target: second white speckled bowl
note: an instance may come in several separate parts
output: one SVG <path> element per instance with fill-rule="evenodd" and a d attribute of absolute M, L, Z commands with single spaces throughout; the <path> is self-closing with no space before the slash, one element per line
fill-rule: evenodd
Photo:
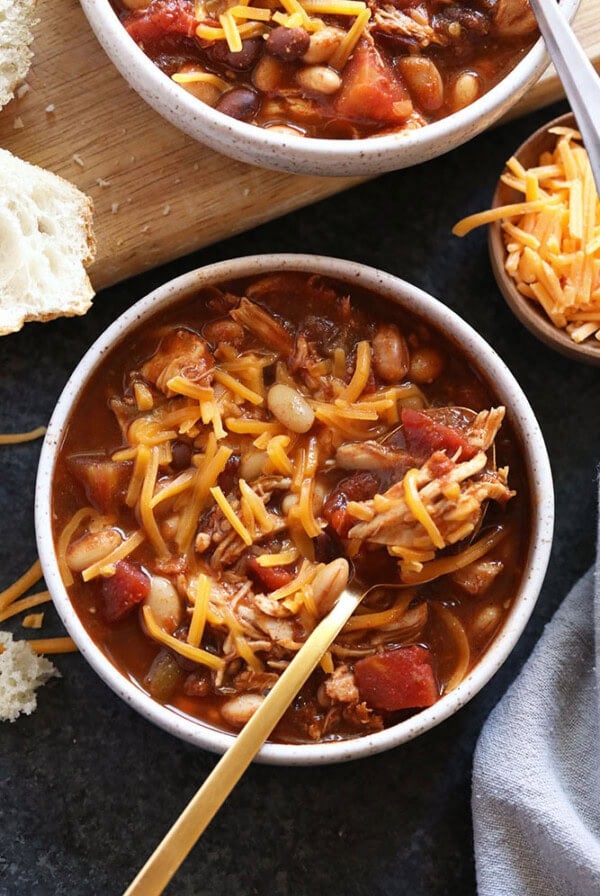
<path fill-rule="evenodd" d="M 463 352 L 493 383 L 496 396 L 504 405 L 520 440 L 531 497 L 531 534 L 527 565 L 520 588 L 504 626 L 478 664 L 459 686 L 427 709 L 402 722 L 380 732 L 345 741 L 299 745 L 265 743 L 257 758 L 261 762 L 284 765 L 307 765 L 340 762 L 375 754 L 411 740 L 448 718 L 472 698 L 504 663 L 520 636 L 532 612 L 546 572 L 552 540 L 554 517 L 553 483 L 546 448 L 533 411 L 517 382 L 498 355 L 472 328 L 446 306 L 414 286 L 384 272 L 352 262 L 328 257 L 290 254 L 253 256 L 221 262 L 187 273 L 153 291 L 118 318 L 90 348 L 70 378 L 53 413 L 42 448 L 36 488 L 35 515 L 38 549 L 45 579 L 64 624 L 83 655 L 103 680 L 126 702 L 151 721 L 176 736 L 213 752 L 222 753 L 231 745 L 234 736 L 205 723 L 188 718 L 154 701 L 110 662 L 86 631 L 73 607 L 60 576 L 52 533 L 52 485 L 57 454 L 73 407 L 103 358 L 121 338 L 142 326 L 155 313 L 209 285 L 217 285 L 225 281 L 285 270 L 314 272 L 369 289 L 430 322 L 461 346 Z"/>
<path fill-rule="evenodd" d="M 81 0 L 81 5 L 101 45 L 126 80 L 155 110 L 184 132 L 217 151 L 247 163 L 294 173 L 329 176 L 371 176 L 413 165 L 440 155 L 464 143 L 488 127 L 520 99 L 542 74 L 549 61 L 541 39 L 500 83 L 469 106 L 441 120 L 419 129 L 357 140 L 340 140 L 293 137 L 254 126 L 225 115 L 196 99 L 161 72 L 128 35 L 107 0 Z M 561 6 L 567 19 L 572 19 L 581 0 L 561 0 Z"/>

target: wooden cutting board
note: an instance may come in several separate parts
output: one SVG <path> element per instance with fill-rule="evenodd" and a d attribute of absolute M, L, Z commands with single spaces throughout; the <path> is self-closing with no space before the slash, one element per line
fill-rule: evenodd
<path fill-rule="evenodd" d="M 0 112 L 0 145 L 25 159 L 53 170 L 76 184 L 94 199 L 98 254 L 90 275 L 96 290 L 357 184 L 360 179 L 307 177 L 267 171 L 228 159 L 194 141 L 160 118 L 123 80 L 98 44 L 76 0 L 38 0 L 40 23 L 36 30 L 34 63 L 19 96 Z M 574 27 L 595 66 L 600 70 L 600 18 L 597 0 L 582 0 Z M 510 115 L 522 114 L 558 100 L 564 94 L 554 71 L 550 69 Z"/>

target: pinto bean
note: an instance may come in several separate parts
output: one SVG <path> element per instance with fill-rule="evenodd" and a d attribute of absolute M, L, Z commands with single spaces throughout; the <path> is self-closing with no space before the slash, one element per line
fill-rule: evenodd
<path fill-rule="evenodd" d="M 349 570 L 348 561 L 344 558 L 339 558 L 329 563 L 318 571 L 312 583 L 313 596 L 317 609 L 323 617 L 330 611 L 348 583 Z"/>
<path fill-rule="evenodd" d="M 276 90 L 281 82 L 285 69 L 284 64 L 272 55 L 264 55 L 259 61 L 253 71 L 252 76 L 252 82 L 257 89 L 264 93 L 268 93 Z"/>
<path fill-rule="evenodd" d="M 180 85 L 189 93 L 209 106 L 215 106 L 223 91 L 214 82 L 203 80 L 181 82 Z M 192 64 L 186 64 L 180 70 L 180 74 L 204 73 L 204 69 Z"/>
<path fill-rule="evenodd" d="M 409 372 L 409 377 L 411 381 L 420 384 L 430 383 L 434 381 L 439 377 L 443 370 L 445 365 L 444 358 L 438 350 L 432 347 L 425 346 L 414 351 L 411 356 Z"/>
<path fill-rule="evenodd" d="M 443 82 L 439 70 L 433 61 L 427 57 L 421 56 L 407 56 L 399 59 L 397 65 L 408 86 L 410 92 L 417 105 L 426 111 L 434 111 L 440 108 L 444 100 L 444 91 Z"/>
<path fill-rule="evenodd" d="M 215 107 L 220 112 L 238 120 L 247 121 L 253 118 L 257 112 L 259 107 L 259 98 L 255 91 L 248 88 L 235 88 L 223 94 Z"/>
<path fill-rule="evenodd" d="M 342 81 L 340 75 L 331 68 L 321 65 L 312 65 L 299 70 L 296 74 L 296 81 L 303 89 L 311 92 L 329 95 L 335 93 L 340 89 Z"/>
<path fill-rule="evenodd" d="M 237 728 L 241 728 L 254 714 L 258 709 L 264 700 L 262 695 L 254 693 L 242 693 L 228 700 L 221 708 L 221 713 L 226 722 Z"/>
<path fill-rule="evenodd" d="M 66 554 L 67 564 L 72 571 L 80 572 L 89 566 L 105 558 L 122 543 L 123 539 L 119 531 L 111 528 L 88 533 L 69 545 Z"/>
<path fill-rule="evenodd" d="M 302 28 L 298 27 L 294 28 L 290 28 L 282 26 L 277 26 L 270 33 L 266 42 L 266 51 L 272 55 L 287 61 L 293 61 L 301 58 L 309 48 L 310 40 L 309 34 Z"/>
<path fill-rule="evenodd" d="M 375 371 L 380 378 L 389 383 L 398 383 L 405 377 L 410 365 L 410 354 L 405 339 L 397 326 L 392 323 L 384 323 L 379 325 L 372 342 L 373 350 L 373 363 Z"/>
<path fill-rule="evenodd" d="M 344 37 L 344 33 L 341 29 L 333 27 L 325 27 L 310 35 L 309 45 L 302 58 L 305 63 L 310 64 L 321 64 L 327 62 L 331 57 Z"/>
<path fill-rule="evenodd" d="M 314 423 L 314 412 L 304 397 L 296 390 L 286 384 L 278 383 L 270 388 L 267 397 L 267 403 L 270 411 L 281 423 L 293 432 L 302 433 L 308 432 Z"/>

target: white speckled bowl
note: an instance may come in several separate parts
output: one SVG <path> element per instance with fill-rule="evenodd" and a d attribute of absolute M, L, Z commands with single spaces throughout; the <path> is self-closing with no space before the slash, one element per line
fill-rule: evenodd
<path fill-rule="evenodd" d="M 293 173 L 329 176 L 371 176 L 413 165 L 440 155 L 464 143 L 488 127 L 520 99 L 542 74 L 549 61 L 541 39 L 506 77 L 486 94 L 469 106 L 441 120 L 420 129 L 358 140 L 341 140 L 294 137 L 266 130 L 231 118 L 198 101 L 158 69 L 127 34 L 107 0 L 81 0 L 81 5 L 101 45 L 126 80 L 153 108 L 178 128 L 216 151 L 248 163 Z M 566 18 L 572 19 L 581 0 L 560 0 Z"/>
<path fill-rule="evenodd" d="M 352 262 L 327 257 L 289 254 L 252 256 L 214 264 L 185 274 L 151 292 L 117 319 L 86 353 L 68 382 L 53 413 L 42 448 L 36 488 L 35 515 L 38 550 L 47 585 L 66 628 L 91 666 L 122 699 L 151 721 L 180 738 L 217 753 L 225 752 L 234 736 L 198 721 L 191 720 L 157 703 L 115 668 L 91 639 L 72 606 L 60 576 L 53 541 L 51 512 L 51 492 L 56 458 L 72 408 L 90 378 L 94 376 L 100 362 L 113 346 L 157 311 L 209 284 L 280 270 L 295 270 L 315 272 L 364 286 L 426 319 L 462 346 L 464 351 L 494 384 L 498 399 L 507 406 L 508 414 L 520 438 L 532 497 L 532 534 L 526 573 L 505 625 L 477 666 L 456 689 L 440 699 L 435 705 L 386 730 L 355 739 L 332 743 L 300 745 L 265 744 L 259 754 L 259 762 L 287 765 L 304 765 L 340 762 L 377 753 L 412 739 L 448 718 L 476 694 L 506 660 L 530 617 L 544 578 L 552 541 L 554 517 L 553 484 L 546 448 L 533 411 L 515 379 L 497 354 L 474 330 L 446 306 L 419 289 L 384 272 Z"/>

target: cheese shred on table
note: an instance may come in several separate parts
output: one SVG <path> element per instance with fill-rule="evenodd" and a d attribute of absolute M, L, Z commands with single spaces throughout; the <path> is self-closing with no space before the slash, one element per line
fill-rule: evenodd
<path fill-rule="evenodd" d="M 587 153 L 582 144 L 579 132 L 570 128 L 557 127 L 550 130 L 558 138 L 554 150 L 541 154 L 538 166 L 525 170 L 515 157 L 509 160 L 502 182 L 523 194 L 525 201 L 488 210 L 463 219 L 452 229 L 456 235 L 463 236 L 479 225 L 500 221 L 506 250 L 505 268 L 521 294 L 539 304 L 555 326 L 566 330 L 576 344 L 593 337 L 600 342 L 600 203 Z"/>

